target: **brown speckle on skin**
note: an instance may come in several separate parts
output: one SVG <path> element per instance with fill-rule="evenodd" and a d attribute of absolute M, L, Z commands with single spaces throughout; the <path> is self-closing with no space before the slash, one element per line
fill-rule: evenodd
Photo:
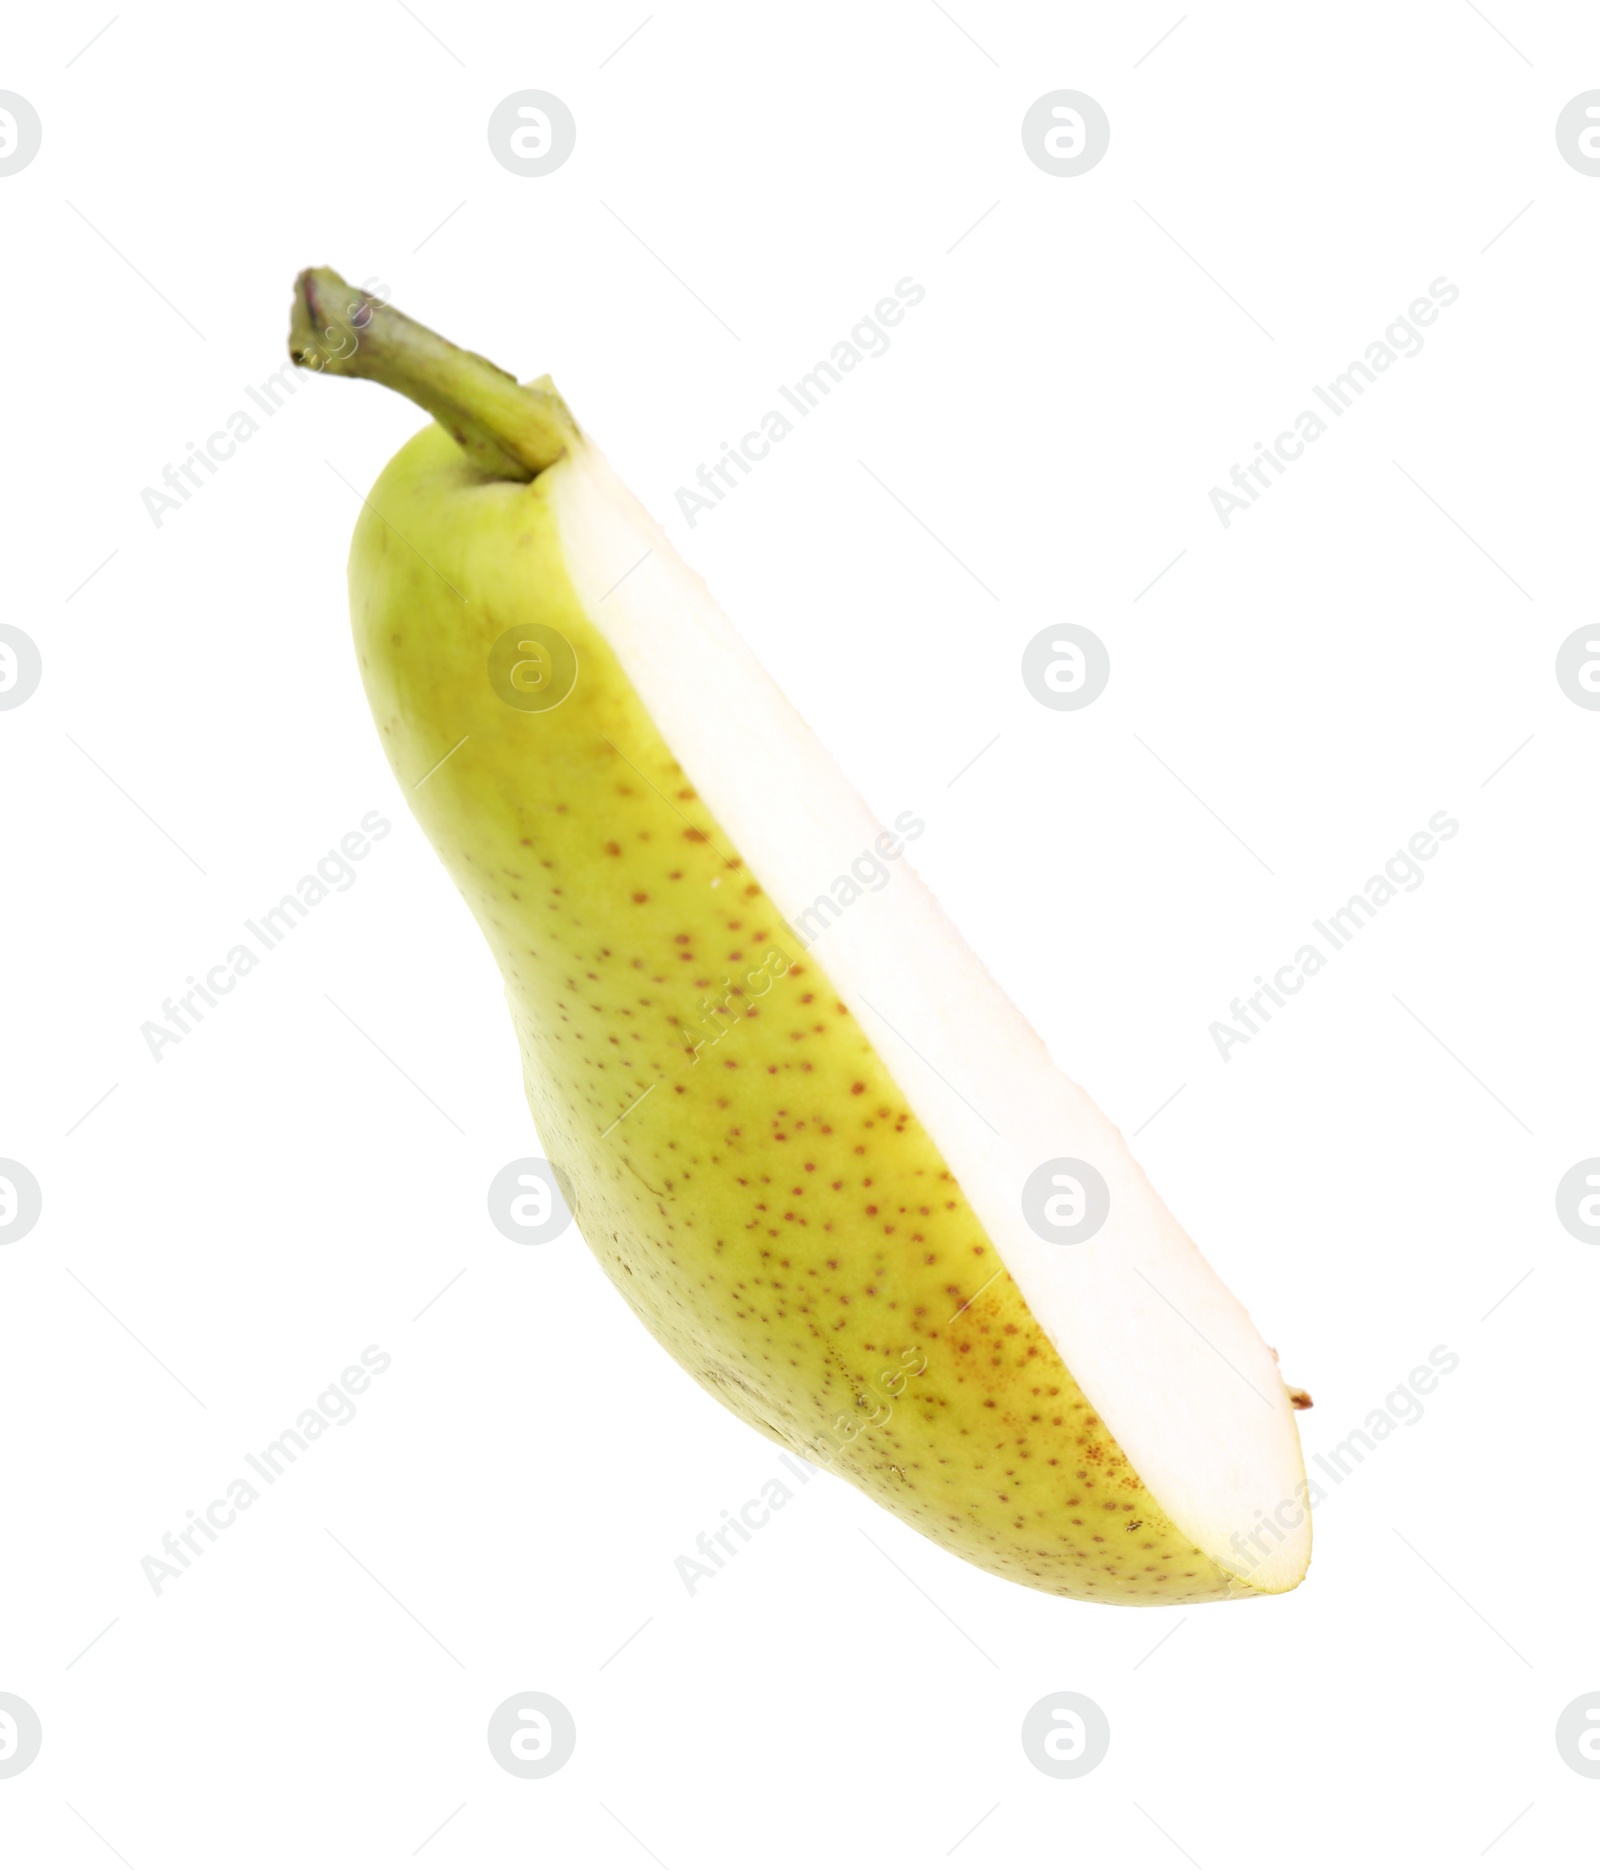
<path fill-rule="evenodd" d="M 599 629 L 577 607 L 555 538 L 551 481 L 543 476 L 499 500 L 438 491 L 453 443 L 434 425 L 405 446 L 373 498 L 411 548 L 401 551 L 372 512 L 362 511 L 351 564 L 374 593 L 357 645 L 396 771 L 415 776 L 437 760 L 439 719 L 483 749 L 440 767 L 418 807 L 499 957 L 513 1003 L 528 1095 L 544 1148 L 572 1179 L 582 1235 L 664 1346 L 733 1412 L 851 1482 L 962 1557 L 1032 1587 L 1106 1603 L 1189 1603 L 1230 1594 L 1227 1578 L 1172 1527 L 1084 1398 L 1009 1277 L 982 1283 L 999 1260 L 945 1161 L 817 958 L 795 954 L 793 934 L 665 745 Z M 484 621 L 553 627 L 575 647 L 581 679 L 560 708 L 515 719 L 483 681 Z M 419 553 L 475 599 L 472 627 L 436 605 L 455 601 Z M 494 772 L 496 810 L 484 811 L 483 782 Z M 516 576 L 496 585 L 493 567 L 515 562 Z"/>

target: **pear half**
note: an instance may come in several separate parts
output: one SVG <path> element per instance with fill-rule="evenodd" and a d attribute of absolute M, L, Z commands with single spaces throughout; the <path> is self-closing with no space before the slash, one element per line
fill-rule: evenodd
<path fill-rule="evenodd" d="M 1289 1391 L 1252 1322 L 1169 1213 L 1110 1121 L 1061 1071 L 896 850 L 889 884 L 826 914 L 815 907 L 860 854 L 896 848 L 649 515 L 624 489 L 546 380 L 527 387 L 319 269 L 297 281 L 290 355 L 309 368 L 376 379 L 413 397 L 437 419 L 396 454 L 365 501 L 350 553 L 350 598 L 361 674 L 393 772 L 500 962 L 521 1050 L 527 1094 L 546 1156 L 561 1170 L 581 1233 L 636 1313 L 686 1370 L 747 1424 L 852 1483 L 940 1544 L 994 1573 L 1049 1592 L 1112 1604 L 1169 1604 L 1286 1591 L 1303 1577 L 1311 1549 L 1307 1489 Z M 1030 1174 L 1059 1158 L 1090 1163 L 1105 1181 L 1110 1211 L 1091 1240 L 1061 1246 L 1035 1232 L 1022 1198 Z"/>

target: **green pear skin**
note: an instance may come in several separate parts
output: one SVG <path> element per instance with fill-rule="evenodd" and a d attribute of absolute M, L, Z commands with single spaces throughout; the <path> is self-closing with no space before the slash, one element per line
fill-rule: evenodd
<path fill-rule="evenodd" d="M 1074 1381 L 867 1035 L 706 809 L 569 580 L 553 504 L 586 443 L 572 427 L 532 478 L 505 478 L 452 432 L 449 410 L 400 449 L 363 503 L 349 558 L 349 597 L 360 673 L 395 779 L 480 925 L 503 974 L 542 1151 L 563 1173 L 582 1235 L 638 1317 L 693 1377 L 752 1428 L 835 1473 L 954 1553 L 994 1573 L 1047 1592 L 1116 1605 L 1177 1604 L 1255 1594 L 1174 1528 Z M 506 703 L 487 670 L 510 632 L 518 644 L 571 646 L 577 678 L 560 705 L 530 711 Z M 626 1356 L 607 1351 L 605 1380 L 626 1381 Z"/>
<path fill-rule="evenodd" d="M 530 482 L 488 480 L 435 425 L 400 449 L 370 494 L 350 548 L 350 601 L 362 678 L 393 772 L 500 961 L 520 1047 L 528 1101 L 547 1157 L 567 1174 L 581 1233 L 635 1312 L 694 1377 L 754 1429 L 828 1467 L 961 1556 L 1026 1585 L 1108 1603 L 1182 1603 L 1234 1594 L 1240 1586 L 1171 1527 L 1062 1365 L 865 1034 L 707 814 L 567 581 L 549 502 L 561 461 Z M 522 713 L 498 697 L 484 673 L 494 644 L 512 627 L 541 642 L 554 630 L 577 650 L 579 683 L 555 710 Z M 706 1002 L 726 1006 L 714 1044 Z"/>

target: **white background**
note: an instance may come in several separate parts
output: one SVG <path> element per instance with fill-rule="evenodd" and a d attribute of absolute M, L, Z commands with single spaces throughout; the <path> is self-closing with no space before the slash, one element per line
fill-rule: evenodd
<path fill-rule="evenodd" d="M 8 892 L 0 1150 L 38 1175 L 44 1219 L 0 1256 L 4 1618 L 0 1686 L 39 1710 L 45 1749 L 0 1795 L 4 1855 L 17 1865 L 498 1864 L 1124 1863 L 1550 1862 L 1574 1855 L 1600 1793 L 1556 1754 L 1556 1715 L 1596 1683 L 1591 1405 L 1595 1257 L 1556 1221 L 1556 1180 L 1600 1145 L 1594 1072 L 1597 716 L 1569 703 L 1552 674 L 1557 645 L 1593 618 L 1599 184 L 1561 161 L 1555 115 L 1600 78 L 1600 19 L 1576 5 L 1208 6 L 1127 7 L 660 4 L 548 6 L 131 7 L 102 3 L 19 15 L 0 76 L 41 114 L 42 154 L 0 185 L 7 394 L 1 617 L 40 643 L 44 683 L 0 724 Z M 915 861 L 1062 1063 L 1132 1133 L 1153 1178 L 1317 1406 L 1299 1421 L 1309 1458 L 1343 1440 L 1439 1344 L 1461 1367 L 1321 1508 L 1311 1576 L 1288 1598 L 1175 1612 L 1098 1608 L 1034 1594 L 965 1566 L 823 1475 L 691 1598 L 674 1561 L 779 1470 L 777 1451 L 722 1412 L 645 1335 L 577 1240 L 517 1249 L 490 1227 L 483 1195 L 502 1163 L 536 1151 L 496 969 L 380 757 L 348 645 L 343 566 L 357 498 L 419 417 L 374 387 L 313 380 L 159 529 L 140 495 L 281 364 L 293 272 L 326 262 L 526 377 L 547 369 L 879 811 L 926 817 Z M 673 494 L 908 273 L 927 299 L 738 492 L 689 531 Z M 1223 1064 L 1206 1029 L 1441 809 L 1461 833 L 1271 1026 Z M 375 808 L 395 831 L 200 1028 L 154 1063 L 139 1027 Z M 394 1358 L 350 1425 L 330 1434 L 159 1598 L 139 1567 L 371 1343 Z M 1441 275 L 1460 299 L 1291 472 L 1225 530 L 1207 496 Z M 579 1726 L 572 1763 L 537 1783 L 503 1774 L 483 1739 L 490 1710 L 527 1688 L 559 1696 Z M 1110 646 L 1112 684 L 1084 713 L 1049 713 L 1021 685 L 1022 645 L 1069 619 Z M 1109 156 L 1082 178 L 1048 177 L 1022 151 L 1026 106 L 1061 86 L 1097 97 L 1112 123 Z M 1086 1779 L 1046 1779 L 1018 1743 L 1025 1710 L 1068 1688 L 1107 1710 L 1111 1753 Z M 490 109 L 529 86 L 571 105 L 577 153 L 549 178 L 509 175 L 486 144 Z"/>

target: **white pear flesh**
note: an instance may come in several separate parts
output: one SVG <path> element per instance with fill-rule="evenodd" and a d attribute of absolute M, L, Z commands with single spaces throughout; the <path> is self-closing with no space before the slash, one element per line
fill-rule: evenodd
<path fill-rule="evenodd" d="M 865 1029 L 914 1113 L 936 1145 L 1043 1331 L 1155 1499 L 1181 1533 L 1249 1591 L 1287 1591 L 1306 1573 L 1312 1539 L 1294 1408 L 1271 1350 L 1161 1200 L 1114 1125 L 1052 1058 L 902 856 L 887 887 L 861 895 L 809 947 Z M 571 581 L 663 737 L 757 879 L 793 924 L 883 829 L 742 640 L 701 581 L 591 443 L 581 442 L 545 473 Z M 1094 1163 L 1110 1188 L 1110 1216 L 1090 1242 L 1054 1245 L 1036 1235 L 1022 1212 L 1022 1186 L 1039 1164 L 1065 1156 Z"/>

